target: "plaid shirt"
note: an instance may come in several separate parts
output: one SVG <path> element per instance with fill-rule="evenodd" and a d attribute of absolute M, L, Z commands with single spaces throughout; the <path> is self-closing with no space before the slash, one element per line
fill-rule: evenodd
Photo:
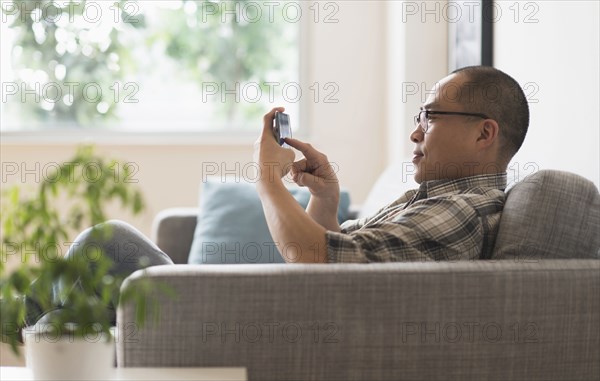
<path fill-rule="evenodd" d="M 506 173 L 490 175 L 481 175 L 451 180 L 436 180 L 423 182 L 418 189 L 409 191 L 397 200 L 379 211 L 373 217 L 344 222 L 341 226 L 341 233 L 327 231 L 327 262 L 348 263 L 387 262 L 400 261 L 460 260 L 490 258 L 494 243 L 505 199 Z"/>

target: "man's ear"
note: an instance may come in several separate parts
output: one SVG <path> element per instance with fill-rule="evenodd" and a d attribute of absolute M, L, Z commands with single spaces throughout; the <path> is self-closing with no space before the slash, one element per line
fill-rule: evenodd
<path fill-rule="evenodd" d="M 480 134 L 477 140 L 478 145 L 482 148 L 486 148 L 490 146 L 498 139 L 499 129 L 498 123 L 494 120 L 488 119 L 481 124 L 480 129 Z"/>

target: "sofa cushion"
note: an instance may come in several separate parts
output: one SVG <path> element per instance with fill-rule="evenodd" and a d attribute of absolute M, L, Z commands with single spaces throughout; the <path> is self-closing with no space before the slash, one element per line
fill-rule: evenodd
<path fill-rule="evenodd" d="M 203 184 L 201 191 L 199 214 L 188 261 L 190 264 L 285 263 L 282 258 L 269 232 L 261 203 L 254 184 L 243 182 L 224 182 L 219 178 L 208 178 Z M 310 193 L 307 188 L 289 188 L 291 193 L 303 208 L 307 207 L 310 197 Z M 338 219 L 342 222 L 347 218 L 350 201 L 348 191 L 341 191 Z"/>
<path fill-rule="evenodd" d="M 596 187 L 592 182 L 580 176 L 571 173 L 552 170 L 543 170 L 529 176 L 509 189 L 500 224 L 492 259 L 560 258 L 600 258 L 600 196 Z"/>
<path fill-rule="evenodd" d="M 401 162 L 392 164 L 386 168 L 384 172 L 380 175 L 370 191 L 358 214 L 358 218 L 372 217 L 377 211 L 396 200 L 409 190 L 418 188 L 419 184 L 415 182 L 413 177 L 414 167 L 412 163 Z"/>

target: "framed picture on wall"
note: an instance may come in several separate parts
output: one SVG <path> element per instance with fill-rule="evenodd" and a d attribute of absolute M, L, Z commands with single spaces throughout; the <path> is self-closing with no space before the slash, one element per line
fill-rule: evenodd
<path fill-rule="evenodd" d="M 471 0 L 463 1 L 459 1 L 451 0 L 448 5 L 448 35 L 449 39 L 448 48 L 448 68 L 450 72 L 462 67 L 474 65 L 478 65 L 493 66 L 493 15 L 494 7 L 493 0 L 483 0 L 475 1 Z"/>

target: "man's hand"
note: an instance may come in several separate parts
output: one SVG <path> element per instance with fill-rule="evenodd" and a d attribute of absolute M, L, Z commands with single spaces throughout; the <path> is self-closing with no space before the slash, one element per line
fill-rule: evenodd
<path fill-rule="evenodd" d="M 254 160 L 259 166 L 260 172 L 258 182 L 263 184 L 268 183 L 273 183 L 276 179 L 280 179 L 288 173 L 295 158 L 293 150 L 281 147 L 273 135 L 273 124 L 274 116 L 276 111 L 281 112 L 285 110 L 282 106 L 273 109 L 263 117 L 264 126 L 261 135 L 254 145 Z"/>
<path fill-rule="evenodd" d="M 339 190 L 336 177 L 332 170 L 326 170 L 330 167 L 326 157 L 305 143 L 292 139 L 286 139 L 287 143 L 303 152 L 306 158 L 294 164 L 295 155 L 292 149 L 282 148 L 274 137 L 272 130 L 274 116 L 276 111 L 283 112 L 284 108 L 280 107 L 272 110 L 264 116 L 264 127 L 261 135 L 255 144 L 254 158 L 261 171 L 257 185 L 257 190 L 262 203 L 268 227 L 274 241 L 287 247 L 293 247 L 295 251 L 294 256 L 284 255 L 285 262 L 320 263 L 327 262 L 327 252 L 326 229 L 339 231 L 337 220 L 337 207 L 339 196 Z M 299 184 L 308 186 L 312 194 L 307 211 L 304 210 L 287 189 L 281 180 L 290 169 L 294 170 L 295 181 Z"/>
<path fill-rule="evenodd" d="M 310 191 L 312 195 L 307 210 L 312 219 L 328 230 L 335 231 L 340 231 L 337 216 L 340 190 L 338 180 L 333 167 L 328 160 L 327 156 L 313 148 L 310 144 L 302 142 L 296 139 L 286 138 L 286 143 L 302 152 L 305 158 L 294 163 L 291 170 L 292 174 L 292 178 L 298 185 L 307 187 Z"/>
<path fill-rule="evenodd" d="M 326 155 L 318 151 L 309 144 L 296 139 L 286 138 L 286 143 L 303 153 L 305 158 L 294 163 L 291 169 L 293 181 L 302 186 L 306 186 L 314 197 L 325 199 L 339 199 L 339 182 L 333 168 Z"/>

